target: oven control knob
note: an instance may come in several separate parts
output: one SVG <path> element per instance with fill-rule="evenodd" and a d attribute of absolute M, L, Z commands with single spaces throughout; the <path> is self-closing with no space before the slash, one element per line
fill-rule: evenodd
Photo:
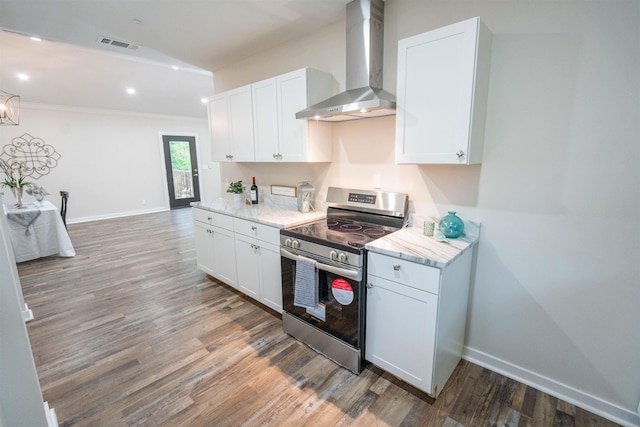
<path fill-rule="evenodd" d="M 338 255 L 336 251 L 332 250 L 329 253 L 329 255 L 330 259 L 335 261 L 336 260 L 338 259 Z"/>
<path fill-rule="evenodd" d="M 338 261 L 343 263 L 347 261 L 347 255 L 344 253 L 340 253 L 338 256 Z"/>
<path fill-rule="evenodd" d="M 286 238 L 284 242 L 284 245 L 287 247 L 291 247 L 291 240 L 290 238 Z"/>
<path fill-rule="evenodd" d="M 293 240 L 291 244 L 291 247 L 295 249 L 299 248 L 299 241 L 295 240 Z"/>

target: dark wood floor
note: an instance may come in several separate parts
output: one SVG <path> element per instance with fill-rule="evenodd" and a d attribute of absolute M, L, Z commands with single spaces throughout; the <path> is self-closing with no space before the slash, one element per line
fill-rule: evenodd
<path fill-rule="evenodd" d="M 287 426 L 340 426 L 344 425 L 381 426 L 611 426 L 615 424 L 519 383 L 463 360 L 436 401 L 370 365 L 359 377 L 342 368 L 282 332 L 280 317 L 196 269 L 191 209 L 70 225 L 69 231 L 77 253 L 75 258 L 51 257 L 18 264 L 26 301 L 37 319 L 27 324 L 45 401 L 55 408 L 61 426 Z"/>

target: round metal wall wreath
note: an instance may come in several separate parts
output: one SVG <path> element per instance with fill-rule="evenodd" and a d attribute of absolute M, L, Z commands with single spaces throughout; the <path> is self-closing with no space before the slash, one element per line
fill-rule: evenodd
<path fill-rule="evenodd" d="M 22 174 L 36 179 L 48 174 L 52 168 L 56 167 L 61 156 L 53 146 L 47 144 L 40 138 L 34 137 L 26 133 L 21 136 L 12 139 L 12 143 L 4 146 L 0 157 L 8 163 L 12 165 L 19 164 L 22 170 Z"/>

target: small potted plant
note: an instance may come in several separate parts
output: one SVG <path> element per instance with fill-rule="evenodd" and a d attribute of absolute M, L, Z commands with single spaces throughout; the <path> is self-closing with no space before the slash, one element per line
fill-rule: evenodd
<path fill-rule="evenodd" d="M 234 199 L 232 199 L 236 202 L 241 202 L 242 200 L 242 195 L 244 191 L 242 180 L 238 180 L 240 181 L 230 183 L 226 191 L 233 194 Z"/>

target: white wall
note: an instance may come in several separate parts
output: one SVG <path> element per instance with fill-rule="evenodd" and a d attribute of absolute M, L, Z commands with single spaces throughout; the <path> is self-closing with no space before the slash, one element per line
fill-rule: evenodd
<path fill-rule="evenodd" d="M 3 215 L 0 219 L 0 399 L 0 426 L 48 426 L 47 416 L 26 326 L 23 317 L 25 307 L 19 278 L 10 241 L 9 227 Z"/>
<path fill-rule="evenodd" d="M 212 164 L 213 169 L 208 169 L 210 158 L 210 137 L 206 120 L 188 118 L 135 114 L 131 113 L 28 104 L 22 103 L 20 126 L 0 126 L 0 146 L 10 144 L 14 138 L 26 133 L 44 140 L 46 144 L 52 145 L 61 156 L 57 166 L 48 174 L 34 181 L 52 194 L 46 198 L 58 206 L 60 202 L 59 190 L 67 190 L 70 194 L 66 221 L 73 222 L 169 209 L 160 133 L 195 135 L 199 148 L 200 178 L 206 182 L 217 182 L 219 175 L 217 164 Z M 206 200 L 217 197 L 219 185 L 203 185 L 201 197 Z M 4 188 L 7 201 L 13 200 L 10 191 Z M 30 196 L 25 195 L 24 201 L 34 200 Z"/>
<path fill-rule="evenodd" d="M 482 220 L 483 226 L 473 278 L 465 357 L 621 422 L 639 424 L 636 410 L 640 396 L 640 229 L 637 222 L 640 215 L 640 78 L 640 4 L 637 0 L 623 1 L 430 1 L 388 0 L 386 4 L 384 88 L 395 93 L 397 40 L 474 16 L 481 16 L 494 35 L 484 157 L 483 164 L 468 167 L 394 165 L 393 156 L 395 119 L 387 118 L 334 124 L 334 162 L 322 165 L 221 165 L 222 177 L 249 179 L 254 173 L 265 185 L 288 174 L 294 182 L 300 177 L 311 178 L 321 195 L 328 185 L 371 188 L 373 174 L 381 173 L 385 189 L 408 191 L 418 212 L 440 215 L 453 208 L 462 218 Z M 344 90 L 344 22 L 306 39 L 270 51 L 213 74 L 217 92 L 308 65 L 333 73 Z"/>

